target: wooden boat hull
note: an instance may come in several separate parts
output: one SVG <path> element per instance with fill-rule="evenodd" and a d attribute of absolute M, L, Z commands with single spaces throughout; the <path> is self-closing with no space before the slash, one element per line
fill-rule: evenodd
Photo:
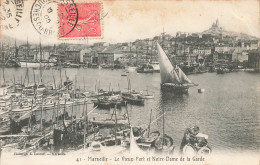
<path fill-rule="evenodd" d="M 154 95 L 148 95 L 150 94 L 146 95 L 141 95 L 139 96 L 143 99 L 153 99 L 154 97 Z"/>
<path fill-rule="evenodd" d="M 144 100 L 140 99 L 136 99 L 125 97 L 122 96 L 123 100 L 127 101 L 127 103 L 135 105 L 144 105 Z"/>
<path fill-rule="evenodd" d="M 169 83 L 165 84 L 161 84 L 161 90 L 166 91 L 170 91 L 176 93 L 188 93 L 189 86 L 177 85 Z"/>
<path fill-rule="evenodd" d="M 91 123 L 98 125 L 114 126 L 115 125 L 115 121 L 113 120 L 92 120 Z M 128 123 L 128 121 L 126 120 L 117 120 L 117 124 L 120 125 L 127 125 Z"/>
<path fill-rule="evenodd" d="M 218 68 L 217 70 L 217 74 L 221 74 L 228 73 L 230 71 L 228 69 L 224 68 Z"/>
<path fill-rule="evenodd" d="M 217 69 L 217 74 L 224 74 L 225 73 L 224 70 L 220 69 Z"/>
<path fill-rule="evenodd" d="M 118 107 L 116 108 L 121 108 L 122 104 L 122 102 L 120 101 L 108 101 L 104 102 L 100 101 L 97 100 L 97 101 L 92 102 L 94 103 L 94 107 L 98 106 L 96 107 L 103 109 L 108 109 Z"/>
<path fill-rule="evenodd" d="M 33 108 L 29 107 L 23 107 L 25 108 L 21 108 L 13 109 L 12 112 L 26 112 L 31 110 Z"/>
<path fill-rule="evenodd" d="M 54 66 L 55 63 L 53 62 L 45 62 L 39 63 L 41 62 L 25 62 L 21 61 L 20 64 L 21 67 L 32 67 L 37 68 L 49 66 Z"/>
<path fill-rule="evenodd" d="M 137 73 L 153 73 L 155 71 L 151 70 L 137 70 Z"/>
<path fill-rule="evenodd" d="M 98 106 L 97 107 L 99 108 L 104 109 L 110 109 L 111 105 L 109 102 L 104 102 L 94 101 L 93 104 L 94 102 L 94 107 Z"/>

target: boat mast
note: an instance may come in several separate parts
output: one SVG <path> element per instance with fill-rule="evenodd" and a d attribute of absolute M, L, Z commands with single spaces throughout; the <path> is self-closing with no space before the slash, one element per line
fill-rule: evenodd
<path fill-rule="evenodd" d="M 43 113 L 43 96 L 42 94 L 41 105 L 41 111 L 40 124 L 40 129 L 42 134 L 43 124 L 42 126 L 43 122 L 42 120 L 44 119 L 42 119 Z"/>
<path fill-rule="evenodd" d="M 31 120 L 33 113 L 32 109 L 33 111 L 33 100 L 32 98 L 31 108 L 30 117 L 29 116 L 28 128 L 27 130 L 28 132 L 30 127 L 31 129 Z"/>
<path fill-rule="evenodd" d="M 29 85 L 29 70 L 27 64 L 27 60 L 29 59 L 27 59 L 29 56 L 29 48 L 28 35 L 27 38 L 27 49 L 26 60 L 25 58 L 26 62 L 26 68 L 27 74 L 26 72 L 28 83 Z"/>
<path fill-rule="evenodd" d="M 57 89 L 56 86 L 55 75 L 54 77 L 53 68 L 52 70 L 52 74 L 54 83 L 55 91 Z"/>
<path fill-rule="evenodd" d="M 191 63 L 190 58 L 190 52 L 188 55 L 189 60 L 188 58 L 188 66 L 190 66 L 190 61 Z"/>
<path fill-rule="evenodd" d="M 35 84 L 36 84 L 35 73 L 33 69 L 33 71 L 34 83 Z"/>
<path fill-rule="evenodd" d="M 150 118 L 148 128 L 148 137 L 149 139 L 150 132 L 150 128 L 152 115 L 152 110 L 151 108 L 150 114 Z"/>
<path fill-rule="evenodd" d="M 83 117 L 82 115 L 83 119 L 83 125 L 84 123 L 83 133 L 83 151 L 85 148 L 85 143 L 86 139 L 85 141 L 86 137 L 86 121 L 85 114 L 86 116 L 85 111 L 86 100 L 84 98 L 83 111 L 83 115 L 82 113 Z"/>
<path fill-rule="evenodd" d="M 84 104 L 83 111 L 85 106 L 86 111 L 85 114 L 83 112 L 84 116 L 84 147 L 83 147 L 85 150 L 86 137 L 86 133 L 88 136 L 88 113 L 87 109 L 86 96 L 84 100 Z M 85 89 L 85 85 L 84 76 L 83 78 L 84 86 L 84 91 Z"/>
<path fill-rule="evenodd" d="M 60 79 L 60 89 L 62 86 L 62 81 L 61 68 L 61 57 L 60 56 L 61 56 L 59 52 L 59 67 Z"/>
<path fill-rule="evenodd" d="M 151 53 L 151 63 L 153 60 L 153 40 L 151 40 L 152 44 Z M 150 41 L 150 40 L 149 39 L 149 41 Z"/>
<path fill-rule="evenodd" d="M 3 79 L 4 81 L 3 86 L 7 85 L 6 84 L 5 73 L 5 63 L 3 66 L 2 72 L 3 70 Z"/>
<path fill-rule="evenodd" d="M 125 101 L 126 110 L 128 122 L 130 127 L 131 127 L 129 116 L 128 109 L 127 102 Z"/>
<path fill-rule="evenodd" d="M 56 119 L 55 120 L 56 116 L 55 110 L 56 108 L 56 103 L 54 101 L 54 105 L 52 111 L 53 111 L 52 114 L 52 129 L 54 129 L 54 123 Z"/>
<path fill-rule="evenodd" d="M 183 56 L 185 56 L 185 41 L 183 44 Z"/>
<path fill-rule="evenodd" d="M 3 43 L 2 41 L 2 48 L 1 49 L 2 57 L 4 57 L 3 61 L 4 61 L 2 70 L 3 72 L 3 78 L 4 82 L 3 86 L 5 86 L 6 83 L 5 78 L 5 52 L 2 50 L 4 50 Z"/>
<path fill-rule="evenodd" d="M 57 121 L 57 124 L 59 124 L 59 118 L 60 104 L 60 86 L 59 84 L 58 96 L 58 100 L 57 113 L 56 112 L 57 116 L 57 120 L 56 118 Z"/>
<path fill-rule="evenodd" d="M 175 44 L 174 42 L 175 50 L 175 54 L 177 57 L 177 37 L 175 37 Z"/>
<path fill-rule="evenodd" d="M 27 50 L 25 58 L 26 62 L 26 68 L 27 66 L 27 59 L 29 55 L 29 49 L 28 36 L 27 37 Z"/>
<path fill-rule="evenodd" d="M 115 111 L 114 109 L 115 113 L 115 146 L 117 143 L 117 112 L 116 114 L 117 108 L 117 102 L 115 105 Z"/>
<path fill-rule="evenodd" d="M 16 82 L 15 75 L 13 74 L 14 85 L 16 85 Z M 16 90 L 16 86 L 15 87 L 15 92 Z"/>
<path fill-rule="evenodd" d="M 99 79 L 98 90 L 99 92 L 100 90 L 100 81 Z"/>
<path fill-rule="evenodd" d="M 127 90 L 128 88 L 128 94 L 130 92 L 129 87 L 129 77 L 128 79 L 128 86 Z"/>
<path fill-rule="evenodd" d="M 41 37 L 40 39 L 40 82 L 42 85 L 42 52 L 41 41 Z"/>
<path fill-rule="evenodd" d="M 85 78 L 83 77 L 84 90 L 85 93 Z"/>
<path fill-rule="evenodd" d="M 165 35 L 164 28 L 163 26 L 162 40 L 162 50 L 164 47 Z"/>
<path fill-rule="evenodd" d="M 149 44 L 149 40 L 147 40 L 147 44 L 146 49 L 147 47 L 146 58 L 146 62 L 148 57 Z M 148 66 L 147 65 L 147 67 L 148 67 Z"/>
<path fill-rule="evenodd" d="M 138 54 L 137 45 L 135 49 L 136 49 L 136 56 L 138 59 Z M 137 60 L 135 60 L 135 66 L 137 66 Z"/>
<path fill-rule="evenodd" d="M 163 110 L 163 131 L 162 144 L 162 148 L 163 150 L 164 143 L 165 129 L 165 120 L 164 107 Z"/>
<path fill-rule="evenodd" d="M 65 102 L 63 112 L 63 123 L 65 121 L 65 117 L 66 107 L 66 101 L 67 101 L 65 97 Z"/>
<path fill-rule="evenodd" d="M 77 83 L 76 79 L 76 75 L 75 77 L 75 83 L 74 88 L 72 94 L 72 108 L 71 117 L 71 121 L 73 121 L 74 105 L 75 95 L 76 81 Z M 66 73 L 66 72 L 65 71 L 65 73 Z"/>
<path fill-rule="evenodd" d="M 18 50 L 16 40 L 15 38 L 15 62 L 18 56 Z"/>
<path fill-rule="evenodd" d="M 86 108 L 86 116 L 85 114 L 86 120 L 85 119 L 86 126 L 86 130 L 85 128 L 87 135 L 88 133 L 88 112 L 87 105 L 88 103 L 85 104 Z M 85 101 L 86 103 L 86 100 Z"/>
<path fill-rule="evenodd" d="M 86 98 L 84 101 L 83 113 L 84 127 L 84 140 L 83 138 L 84 142 L 83 140 L 84 144 L 83 149 L 85 149 L 86 141 L 86 134 L 88 134 L 88 118 L 87 107 Z M 86 108 L 86 112 L 85 110 Z"/>
<path fill-rule="evenodd" d="M 97 81 L 96 79 L 95 88 L 95 93 L 97 89 Z"/>
<path fill-rule="evenodd" d="M 131 83 L 129 78 L 128 80 L 128 92 L 132 93 L 130 92 L 132 92 L 131 87 Z"/>

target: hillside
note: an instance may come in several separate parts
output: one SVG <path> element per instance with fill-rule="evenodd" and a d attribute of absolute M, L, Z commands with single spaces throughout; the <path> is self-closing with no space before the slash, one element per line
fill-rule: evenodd
<path fill-rule="evenodd" d="M 207 30 L 206 30 L 202 32 L 197 34 L 207 34 L 216 35 L 214 36 L 222 34 L 224 36 L 231 36 L 239 38 L 237 39 L 246 40 L 258 40 L 258 38 L 253 36 L 251 36 L 247 34 L 243 33 L 239 33 L 225 30 L 224 28 L 218 26 L 213 24 L 212 27 Z"/>

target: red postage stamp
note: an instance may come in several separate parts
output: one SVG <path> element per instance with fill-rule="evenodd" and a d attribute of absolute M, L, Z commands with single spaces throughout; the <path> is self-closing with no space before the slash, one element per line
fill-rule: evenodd
<path fill-rule="evenodd" d="M 102 26 L 101 21 L 102 3 L 98 2 L 94 2 L 96 3 L 78 3 L 74 4 L 71 8 L 67 6 L 68 7 L 64 7 L 64 5 L 59 5 L 58 7 L 59 23 L 59 38 L 87 38 L 85 37 L 95 38 L 102 37 Z M 76 9 L 73 7 L 76 6 Z"/>

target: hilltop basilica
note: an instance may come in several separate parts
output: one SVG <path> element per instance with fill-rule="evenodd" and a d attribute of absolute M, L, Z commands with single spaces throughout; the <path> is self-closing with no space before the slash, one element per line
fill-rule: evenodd
<path fill-rule="evenodd" d="M 217 18 L 216 22 L 213 23 L 210 29 L 218 29 L 223 30 L 222 26 L 221 28 L 219 24 L 219 20 Z"/>

